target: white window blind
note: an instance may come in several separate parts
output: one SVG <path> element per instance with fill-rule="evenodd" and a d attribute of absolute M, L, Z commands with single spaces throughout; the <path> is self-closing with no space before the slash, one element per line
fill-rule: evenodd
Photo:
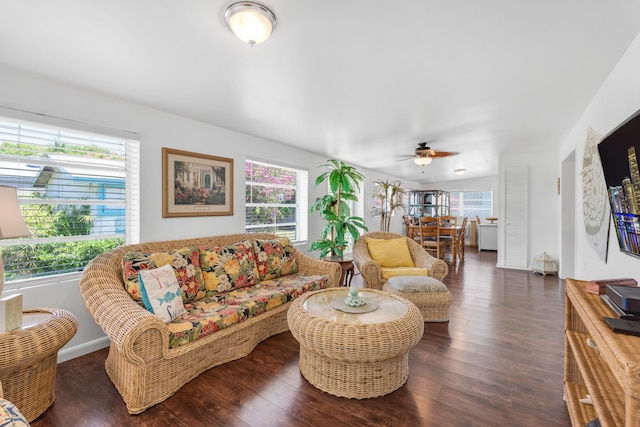
<path fill-rule="evenodd" d="M 138 242 L 139 235 L 139 140 L 97 134 L 52 126 L 48 123 L 36 123 L 0 117 L 0 184 L 17 187 L 20 205 L 26 223 L 33 233 L 33 237 L 0 241 L 4 262 L 7 282 L 79 271 L 98 254 L 122 244 Z"/>
<path fill-rule="evenodd" d="M 484 218 L 493 216 L 493 204 L 492 191 L 450 191 L 450 213 L 454 216 L 475 218 L 477 216 L 481 218 Z"/>
<path fill-rule="evenodd" d="M 246 232 L 265 232 L 288 237 L 292 241 L 307 241 L 308 219 L 308 171 L 248 160 L 245 165 L 246 195 L 245 205 L 246 213 Z"/>

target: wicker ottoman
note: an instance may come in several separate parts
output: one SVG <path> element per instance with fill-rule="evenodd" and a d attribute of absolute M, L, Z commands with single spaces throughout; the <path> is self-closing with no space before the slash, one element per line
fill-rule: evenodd
<path fill-rule="evenodd" d="M 452 302 L 453 298 L 451 293 L 444 284 L 435 278 L 424 276 L 397 276 L 390 278 L 383 286 L 383 291 L 400 296 L 414 303 L 420 311 L 423 317 L 425 322 L 449 322 L 449 308 Z"/>

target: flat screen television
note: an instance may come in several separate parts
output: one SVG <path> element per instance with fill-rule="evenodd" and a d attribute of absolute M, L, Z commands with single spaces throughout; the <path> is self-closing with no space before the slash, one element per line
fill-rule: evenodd
<path fill-rule="evenodd" d="M 638 155 L 640 155 L 640 110 L 639 110 L 604 137 L 598 146 L 610 205 L 620 250 L 624 253 L 640 258 L 640 172 L 638 162 Z"/>

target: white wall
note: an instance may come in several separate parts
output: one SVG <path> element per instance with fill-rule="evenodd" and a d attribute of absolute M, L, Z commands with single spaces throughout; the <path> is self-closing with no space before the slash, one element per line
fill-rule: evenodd
<path fill-rule="evenodd" d="M 137 132 L 141 138 L 141 204 L 141 241 L 166 240 L 201 236 L 244 232 L 244 163 L 246 157 L 309 169 L 309 203 L 324 193 L 324 188 L 314 188 L 315 177 L 323 171 L 317 167 L 327 161 L 325 157 L 278 143 L 199 122 L 55 82 L 0 65 L 0 114 L 24 118 L 22 110 L 69 120 L 67 127 L 92 128 L 96 131 L 105 130 Z M 234 158 L 234 216 L 179 218 L 162 218 L 162 169 L 161 146 L 225 157 Z M 78 333 L 60 353 L 59 360 L 64 361 L 108 345 L 108 340 L 87 313 L 81 298 L 77 278 L 59 283 L 43 283 L 39 286 L 20 289 L 25 308 L 49 306 L 67 309 L 75 315 L 79 323 Z M 378 221 L 368 215 L 372 201 L 370 196 L 372 192 L 371 183 L 376 179 L 398 179 L 358 169 L 366 176 L 364 190 L 364 216 L 371 230 L 378 230 Z M 317 239 L 323 224 L 318 214 L 309 216 L 309 241 Z M 3 296 L 18 292 L 7 285 Z M 300 249 L 306 252 L 309 244 L 303 244 Z M 394 220 L 394 229 L 401 230 Z"/>
<path fill-rule="evenodd" d="M 527 252 L 528 268 L 531 268 L 534 257 L 545 252 L 554 259 L 559 260 L 559 241 L 557 225 L 560 221 L 559 208 L 560 198 L 557 187 L 559 172 L 558 166 L 554 161 L 557 157 L 556 151 L 534 153 L 502 155 L 499 160 L 500 170 L 507 166 L 511 167 L 516 166 L 526 169 L 528 174 L 527 183 L 528 190 L 527 207 Z M 503 223 L 498 219 L 498 251 L 503 251 L 504 235 Z M 501 188 L 501 209 L 504 205 L 504 189 Z M 501 262 L 505 257 L 498 257 L 498 266 L 502 266 Z"/>
<path fill-rule="evenodd" d="M 632 277 L 640 281 L 640 260 L 624 254 L 620 252 L 613 224 L 611 224 L 608 254 L 608 262 L 603 262 L 587 240 L 584 225 L 584 219 L 582 211 L 582 190 L 580 172 L 588 128 L 592 128 L 601 135 L 605 135 L 640 108 L 640 35 L 638 35 L 607 79 L 603 84 L 581 116 L 572 131 L 560 147 L 558 163 L 569 156 L 575 148 L 576 170 L 575 227 L 575 278 L 588 280 L 621 277 Z"/>

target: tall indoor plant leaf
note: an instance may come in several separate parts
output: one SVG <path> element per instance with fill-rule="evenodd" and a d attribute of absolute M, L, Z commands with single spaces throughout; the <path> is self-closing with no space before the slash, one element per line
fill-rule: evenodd
<path fill-rule="evenodd" d="M 320 234 L 320 238 L 310 244 L 310 251 L 319 250 L 321 259 L 327 255 L 342 257 L 351 236 L 354 242 L 360 235 L 360 231 L 368 231 L 363 218 L 351 215 L 348 201 L 357 201 L 357 195 L 360 189 L 360 183 L 364 181 L 364 176 L 353 167 L 334 159 L 330 159 L 322 166 L 328 169 L 317 177 L 315 183 L 316 187 L 328 181 L 329 193 L 315 200 L 310 212 L 318 211 L 326 223 Z"/>

